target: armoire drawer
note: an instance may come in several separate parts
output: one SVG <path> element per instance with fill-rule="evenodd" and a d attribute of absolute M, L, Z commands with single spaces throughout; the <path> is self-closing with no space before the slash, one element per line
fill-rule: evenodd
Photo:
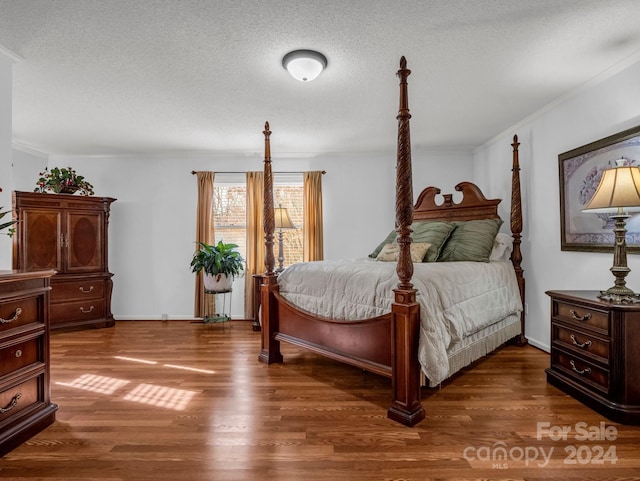
<path fill-rule="evenodd" d="M 0 304 L 0 333 L 12 329 L 34 323 L 43 323 L 38 310 L 39 299 L 36 297 L 29 297 L 23 299 L 8 301 Z"/>
<path fill-rule="evenodd" d="M 104 297 L 104 279 L 88 279 L 78 281 L 58 282 L 52 283 L 52 288 L 50 298 L 52 303 L 67 301 L 86 299 L 100 299 Z"/>
<path fill-rule="evenodd" d="M 77 321 L 97 319 L 105 316 L 104 299 L 87 299 L 89 300 L 68 302 L 61 304 L 50 304 L 51 323 Z"/>

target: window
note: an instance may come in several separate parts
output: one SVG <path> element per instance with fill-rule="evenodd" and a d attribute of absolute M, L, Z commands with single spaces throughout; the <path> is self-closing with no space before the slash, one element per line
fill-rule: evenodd
<path fill-rule="evenodd" d="M 213 203 L 215 243 L 222 241 L 239 245 L 238 250 L 244 259 L 246 256 L 246 185 L 224 184 L 214 182 L 214 198 Z"/>
<path fill-rule="evenodd" d="M 214 198 L 213 202 L 215 242 L 222 240 L 226 243 L 233 243 L 239 245 L 238 249 L 242 256 L 246 258 L 246 183 L 232 182 L 225 182 L 224 174 L 217 174 L 214 186 Z M 303 261 L 303 187 L 301 175 L 286 175 L 279 178 L 276 173 L 274 177 L 274 207 L 282 206 L 286 208 L 293 224 L 297 229 L 283 229 L 283 244 L 284 266 Z M 278 248 L 278 234 L 276 230 L 274 238 L 274 252 L 277 264 Z"/>
<path fill-rule="evenodd" d="M 295 229 L 286 229 L 282 230 L 283 238 L 283 248 L 284 266 L 303 261 L 303 225 L 304 221 L 303 202 L 303 185 L 276 185 L 274 187 L 274 207 L 281 207 L 286 208 Z M 279 233 L 276 228 L 274 240 L 274 253 L 277 262 L 278 252 L 278 245 Z"/>

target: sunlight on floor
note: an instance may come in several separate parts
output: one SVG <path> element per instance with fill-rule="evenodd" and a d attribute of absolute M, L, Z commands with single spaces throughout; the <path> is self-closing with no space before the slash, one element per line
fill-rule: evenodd
<path fill-rule="evenodd" d="M 187 367 L 188 366 L 183 366 L 168 364 L 164 364 L 164 367 L 166 367 L 183 370 L 189 371 L 206 374 L 216 374 L 216 371 L 207 370 L 203 369 Z"/>
<path fill-rule="evenodd" d="M 180 411 L 185 409 L 189 402 L 197 393 L 197 392 L 148 384 L 140 384 L 123 398 L 126 400 L 162 407 L 169 408 Z"/>
<path fill-rule="evenodd" d="M 199 392 L 142 383 L 137 386 L 122 398 L 126 400 L 176 410 L 183 411 L 191 400 Z M 119 389 L 128 384 L 130 381 L 111 377 L 88 374 L 84 374 L 70 382 L 59 382 L 55 384 L 89 391 L 101 394 L 112 395 Z M 205 374 L 216 374 L 215 371 L 170 364 L 163 364 L 166 368 L 183 370 Z M 157 365 L 157 362 L 143 359 L 120 356 L 113 356 L 119 360 L 152 365 Z"/>
<path fill-rule="evenodd" d="M 154 361 L 143 360 L 145 359 L 134 358 L 121 356 L 114 356 L 114 359 L 136 362 L 140 363 L 154 365 L 158 363 Z"/>
<path fill-rule="evenodd" d="M 184 370 L 206 374 L 214 374 L 217 372 L 210 370 L 202 369 L 185 366 L 170 364 L 165 364 L 162 366 L 170 368 Z M 150 361 L 142 359 L 122 356 L 114 356 L 114 360 L 115 359 L 153 365 L 159 364 L 155 361 Z"/>
<path fill-rule="evenodd" d="M 112 394 L 117 390 L 130 382 L 125 380 L 108 377 L 89 374 L 85 374 L 68 383 L 58 382 L 56 384 L 90 391 L 102 394 Z"/>

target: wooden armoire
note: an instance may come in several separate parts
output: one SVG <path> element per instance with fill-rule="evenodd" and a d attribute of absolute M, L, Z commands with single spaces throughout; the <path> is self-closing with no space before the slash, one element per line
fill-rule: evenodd
<path fill-rule="evenodd" d="M 50 311 L 50 329 L 68 327 L 112 327 L 115 323 L 111 311 L 112 275 L 108 268 L 108 228 L 111 203 L 117 199 L 106 197 L 38 193 L 13 191 L 13 217 L 18 221 L 13 239 L 13 268 L 24 271 L 51 269 L 57 271 L 51 280 Z"/>

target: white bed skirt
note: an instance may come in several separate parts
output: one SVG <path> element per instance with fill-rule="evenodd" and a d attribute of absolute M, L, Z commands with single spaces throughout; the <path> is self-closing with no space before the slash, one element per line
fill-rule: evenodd
<path fill-rule="evenodd" d="M 509 340 L 521 334 L 520 314 L 513 314 L 503 319 L 468 337 L 451 348 L 448 353 L 449 369 L 448 378 L 463 368 L 493 351 Z M 421 385 L 427 387 L 434 387 L 423 372 L 421 370 Z"/>

